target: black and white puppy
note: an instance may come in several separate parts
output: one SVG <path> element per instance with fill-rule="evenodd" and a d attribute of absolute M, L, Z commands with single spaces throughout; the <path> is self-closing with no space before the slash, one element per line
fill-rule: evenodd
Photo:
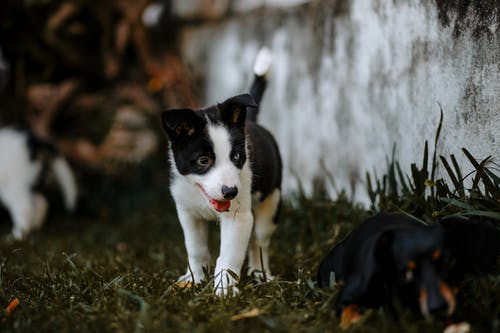
<path fill-rule="evenodd" d="M 357 311 L 369 308 L 379 307 L 395 301 L 428 318 L 431 313 L 444 308 L 450 316 L 456 309 L 455 289 L 466 275 L 485 273 L 494 270 L 500 251 L 500 231 L 488 222 L 451 218 L 434 225 L 425 225 L 404 214 L 379 214 L 361 223 L 343 240 L 334 247 L 321 263 L 318 270 L 318 283 L 320 287 L 328 287 L 334 282 L 340 286 L 337 302 L 337 312 L 342 315 L 342 325 L 348 326 L 350 321 L 358 316 Z"/>
<path fill-rule="evenodd" d="M 198 110 L 186 109 L 167 110 L 162 113 L 162 123 L 169 139 L 169 155 L 171 163 L 171 177 L 170 190 L 175 202 L 178 216 L 183 230 L 188 258 L 188 268 L 186 274 L 180 277 L 178 281 L 199 283 L 204 277 L 204 268 L 209 268 L 210 258 L 207 242 L 208 226 L 207 221 L 220 220 L 220 252 L 216 262 L 214 284 L 216 294 L 223 296 L 238 293 L 236 285 L 248 249 L 248 261 L 250 272 L 268 278 L 272 278 L 269 266 L 269 247 L 280 205 L 282 164 L 277 144 L 270 133 L 256 123 L 258 107 L 267 83 L 266 75 L 271 63 L 271 53 L 265 48 L 259 52 L 254 68 L 255 77 L 249 94 L 234 96 L 219 104 Z"/>
<path fill-rule="evenodd" d="M 23 239 L 32 231 L 41 227 L 44 221 L 48 206 L 47 199 L 35 188 L 48 169 L 52 171 L 62 190 L 66 208 L 70 210 L 74 209 L 77 197 L 77 186 L 72 172 L 66 160 L 60 155 L 51 143 L 36 136 L 31 133 L 7 127 L 0 128 L 0 200 L 8 211 L 13 222 L 12 235 L 14 239 L 19 240 Z"/>

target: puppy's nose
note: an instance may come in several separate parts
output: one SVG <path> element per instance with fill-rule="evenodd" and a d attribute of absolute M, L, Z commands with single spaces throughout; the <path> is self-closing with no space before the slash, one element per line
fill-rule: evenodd
<path fill-rule="evenodd" d="M 222 188 L 222 194 L 225 199 L 230 200 L 234 199 L 237 195 L 238 193 L 238 189 L 236 186 L 230 187 L 223 185 Z"/>

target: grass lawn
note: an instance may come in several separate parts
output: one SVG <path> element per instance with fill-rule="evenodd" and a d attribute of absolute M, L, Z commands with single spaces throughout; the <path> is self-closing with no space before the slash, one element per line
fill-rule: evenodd
<path fill-rule="evenodd" d="M 27 241 L 14 243 L 0 242 L 0 305 L 5 309 L 11 300 L 18 298 L 21 304 L 8 315 L 3 310 L 0 315 L 0 332 L 7 332 L 238 332 L 333 332 L 340 331 L 333 306 L 337 291 L 319 290 L 315 285 L 315 273 L 320 260 L 336 241 L 348 233 L 355 225 L 368 216 L 369 212 L 342 199 L 337 201 L 300 199 L 285 204 L 279 226 L 272 243 L 272 269 L 278 277 L 276 281 L 255 285 L 244 275 L 240 283 L 241 294 L 233 298 L 221 299 L 214 297 L 210 281 L 191 288 L 182 288 L 175 283 L 177 277 L 185 270 L 186 260 L 182 234 L 170 196 L 165 189 L 152 193 L 116 196 L 112 200 L 126 207 L 119 212 L 101 207 L 99 213 L 70 215 L 52 214 L 44 228 L 30 237 Z M 459 302 L 458 317 L 469 322 L 474 332 L 498 332 L 500 328 L 500 274 L 463 281 Z M 369 311 L 361 323 L 348 329 L 357 332 L 443 332 L 448 320 L 424 321 L 402 310 L 397 321 L 386 309 Z M 212 225 L 211 242 L 214 261 L 217 254 L 218 235 L 216 222 Z M 6 235 L 11 228 L 5 219 L 0 226 L 1 235 Z M 130 203 L 139 197 L 144 199 L 135 207 Z M 106 204 L 104 199 L 97 196 L 93 200 Z M 247 312 L 248 318 L 236 316 Z"/>

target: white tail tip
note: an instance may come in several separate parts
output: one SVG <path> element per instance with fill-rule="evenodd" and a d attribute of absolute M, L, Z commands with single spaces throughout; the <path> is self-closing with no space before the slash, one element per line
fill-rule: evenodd
<path fill-rule="evenodd" d="M 260 76 L 265 76 L 268 72 L 271 66 L 272 62 L 272 54 L 270 50 L 266 47 L 263 47 L 258 53 L 255 62 L 254 67 L 254 71 L 255 75 Z"/>

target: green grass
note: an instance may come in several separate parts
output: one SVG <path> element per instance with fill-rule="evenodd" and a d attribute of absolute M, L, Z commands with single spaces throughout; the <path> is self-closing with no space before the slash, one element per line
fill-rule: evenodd
<path fill-rule="evenodd" d="M 372 205 L 368 211 L 341 196 L 335 202 L 324 198 L 309 199 L 299 196 L 286 200 L 272 244 L 271 267 L 277 280 L 257 285 L 247 276 L 241 276 L 239 296 L 223 299 L 214 297 L 211 279 L 191 288 L 181 288 L 176 283 L 177 277 L 186 270 L 186 259 L 182 233 L 171 198 L 166 189 L 166 170 L 161 161 L 128 170 L 119 176 L 102 176 L 90 172 L 80 175 L 82 197 L 79 213 L 72 215 L 52 213 L 43 229 L 31 235 L 27 241 L 11 243 L 0 239 L 0 332 L 336 332 L 340 330 L 334 307 L 337 290 L 319 290 L 315 283 L 316 270 L 321 260 L 337 241 L 345 236 L 359 223 L 377 211 L 404 211 L 430 222 L 447 215 L 469 215 L 496 220 L 500 214 L 500 181 L 496 167 L 488 158 L 478 162 L 469 157 L 476 173 L 464 176 L 451 157 L 446 171 L 453 174 L 450 184 L 434 176 L 439 163 L 435 154 L 429 164 L 427 144 L 421 168 L 412 164 L 412 175 L 404 177 L 394 157 L 388 168 L 389 172 L 380 179 L 368 178 Z M 461 283 L 456 318 L 470 323 L 474 332 L 500 332 L 500 273 L 466 280 Z M 350 328 L 351 332 L 442 332 L 449 323 L 448 319 L 423 320 L 402 309 L 397 310 L 397 315 L 382 308 L 367 312 L 361 323 Z M 214 221 L 211 225 L 210 245 L 214 262 L 217 255 L 218 227 Z M 8 235 L 11 226 L 7 219 L 0 218 L 0 236 Z M 8 316 L 4 310 L 15 297 L 21 304 Z M 232 316 L 257 310 L 256 316 L 235 321 Z M 55 211 L 60 211 L 58 195 L 51 197 Z M 467 188 L 464 184 L 465 177 L 473 177 L 472 188 Z M 441 164 L 448 160 L 441 156 Z"/>
<path fill-rule="evenodd" d="M 48 331 L 81 332 L 243 332 L 329 332 L 340 331 L 333 307 L 336 291 L 317 290 L 314 282 L 316 269 L 320 260 L 338 239 L 346 234 L 370 213 L 342 199 L 336 201 L 299 199 L 296 205 L 286 204 L 272 246 L 272 268 L 279 278 L 275 281 L 257 285 L 244 275 L 240 283 L 241 294 L 234 298 L 220 299 L 213 295 L 212 285 L 207 282 L 189 289 L 183 289 L 175 284 L 176 278 L 184 271 L 186 263 L 182 235 L 171 200 L 165 192 L 160 192 L 157 199 L 146 204 L 139 211 L 114 214 L 106 213 L 107 219 L 84 216 L 54 215 L 43 230 L 32 235 L 26 242 L 0 243 L 0 303 L 4 308 L 15 297 L 22 302 L 9 316 L 0 314 L 0 332 Z M 498 331 L 500 307 L 500 276 L 489 276 L 480 279 L 464 281 L 463 293 L 466 299 L 460 303 L 460 313 L 471 322 L 474 331 Z M 446 321 L 425 322 L 403 311 L 398 322 L 381 309 L 370 313 L 362 324 L 350 329 L 357 332 L 443 332 Z M 232 321 L 231 316 L 249 311 L 255 308 L 259 310 L 259 316 Z M 212 225 L 211 246 L 216 254 L 218 236 L 216 222 Z M 3 223 L 1 227 L 2 235 L 8 232 L 10 225 Z"/>

